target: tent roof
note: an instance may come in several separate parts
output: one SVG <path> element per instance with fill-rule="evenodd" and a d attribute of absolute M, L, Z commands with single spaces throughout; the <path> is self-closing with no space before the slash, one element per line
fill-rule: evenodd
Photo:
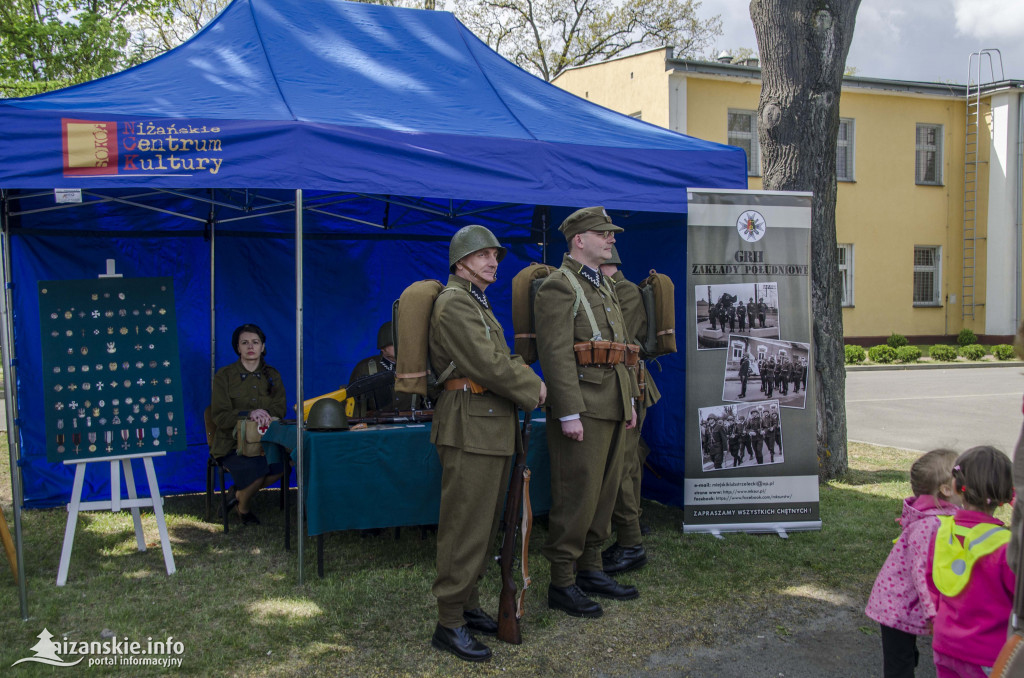
<path fill-rule="evenodd" d="M 480 41 L 451 14 L 331 0 L 235 0 L 219 16 L 185 44 L 135 68 L 99 80 L 29 98 L 0 101 L 0 188 L 22 188 L 147 186 L 173 188 L 296 188 L 568 206 L 599 204 L 621 209 L 684 212 L 686 187 L 746 188 L 744 151 L 678 134 L 599 107 L 546 83 L 511 64 Z"/>

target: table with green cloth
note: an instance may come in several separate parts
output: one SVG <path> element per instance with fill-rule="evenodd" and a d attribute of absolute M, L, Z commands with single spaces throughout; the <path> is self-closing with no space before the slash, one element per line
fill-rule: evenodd
<path fill-rule="evenodd" d="M 342 530 L 431 525 L 438 523 L 441 482 L 441 468 L 436 449 L 430 442 L 430 423 L 376 426 L 361 430 L 339 431 L 304 431 L 303 483 L 306 503 L 307 534 L 311 536 Z M 550 509 L 550 471 L 544 419 L 533 419 L 527 462 L 531 470 L 530 495 L 534 514 L 544 514 Z M 280 453 L 273 447 L 280 446 L 289 450 L 294 459 L 297 426 L 274 421 L 263 438 L 268 458 Z"/>

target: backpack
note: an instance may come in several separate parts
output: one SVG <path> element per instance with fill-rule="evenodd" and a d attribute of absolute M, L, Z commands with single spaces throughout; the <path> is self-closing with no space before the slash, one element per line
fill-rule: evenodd
<path fill-rule="evenodd" d="M 534 301 L 538 290 L 543 281 L 551 272 L 555 271 L 557 267 L 539 263 L 532 263 L 515 275 L 512 281 L 512 314 L 514 337 L 514 353 L 519 354 L 528 365 L 538 361 L 534 316 Z"/>
<path fill-rule="evenodd" d="M 973 566 L 978 559 L 994 552 L 1010 541 L 1010 531 L 1006 527 L 989 523 L 981 523 L 969 529 L 955 523 L 952 516 L 938 516 L 941 523 L 935 539 L 935 548 L 932 566 L 932 578 L 937 589 L 944 595 L 952 597 L 958 595 L 966 586 L 970 579 Z"/>
<path fill-rule="evenodd" d="M 639 283 L 647 317 L 648 326 L 643 351 L 646 357 L 654 357 L 677 352 L 675 325 L 674 283 L 667 275 L 658 273 L 652 269 L 648 278 Z"/>
<path fill-rule="evenodd" d="M 407 287 L 393 304 L 393 321 L 395 329 L 395 349 L 396 353 L 395 390 L 399 392 L 428 396 L 428 389 L 433 381 L 428 358 L 428 343 L 430 320 L 434 301 L 445 287 L 439 280 L 428 279 L 415 282 Z"/>

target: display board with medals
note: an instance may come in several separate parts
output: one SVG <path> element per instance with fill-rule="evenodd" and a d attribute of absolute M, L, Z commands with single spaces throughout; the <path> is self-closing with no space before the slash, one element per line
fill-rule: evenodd
<path fill-rule="evenodd" d="M 80 280 L 40 281 L 39 290 L 47 460 L 57 463 L 75 460 L 148 452 L 185 450 L 186 446 L 177 329 L 172 278 L 167 277 L 149 278 L 107 278 Z"/>

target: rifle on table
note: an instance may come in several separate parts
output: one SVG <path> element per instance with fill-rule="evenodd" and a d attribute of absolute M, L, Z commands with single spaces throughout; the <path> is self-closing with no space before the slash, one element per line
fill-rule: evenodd
<path fill-rule="evenodd" d="M 520 621 L 522 617 L 526 591 L 530 584 L 528 568 L 528 546 L 532 525 L 532 510 L 530 505 L 529 490 L 530 469 L 525 465 L 532 423 L 529 412 L 525 412 L 521 435 L 517 435 L 517 449 L 507 495 L 503 520 L 504 532 L 500 555 L 500 563 L 502 587 L 499 599 L 498 639 L 511 644 L 522 644 Z M 513 576 L 513 566 L 515 559 L 515 540 L 517 531 L 521 533 L 522 541 L 521 569 L 524 587 L 517 597 L 517 586 Z"/>
<path fill-rule="evenodd" d="M 406 410 L 392 412 L 378 411 L 376 416 L 357 417 L 352 417 L 348 418 L 348 424 L 354 424 L 364 423 L 369 425 L 392 424 L 403 424 L 429 422 L 432 421 L 434 410 Z"/>

